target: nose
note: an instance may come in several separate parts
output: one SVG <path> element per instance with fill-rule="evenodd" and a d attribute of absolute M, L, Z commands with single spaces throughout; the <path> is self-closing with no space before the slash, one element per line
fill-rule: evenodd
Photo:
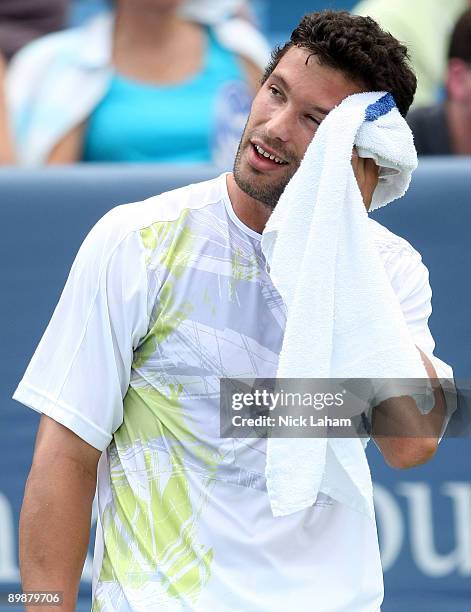
<path fill-rule="evenodd" d="M 295 118 L 294 113 L 290 108 L 288 104 L 282 108 L 275 110 L 266 124 L 266 134 L 271 139 L 280 141 L 285 143 L 290 141 L 295 124 Z"/>

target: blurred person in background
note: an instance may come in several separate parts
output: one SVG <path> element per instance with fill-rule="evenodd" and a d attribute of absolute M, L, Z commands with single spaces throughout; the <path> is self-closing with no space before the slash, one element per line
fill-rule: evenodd
<path fill-rule="evenodd" d="M 471 155 L 471 9 L 468 9 L 459 19 L 453 31 L 448 54 L 448 63 L 446 79 L 446 86 L 447 96 L 444 102 L 414 110 L 406 117 L 413 132 L 416 148 L 419 155 Z"/>
<path fill-rule="evenodd" d="M 14 162 L 15 158 L 11 136 L 11 131 L 6 108 L 5 79 L 7 63 L 16 52 L 29 42 L 50 32 L 58 31 L 65 26 L 69 5 L 69 0 L 0 0 L 0 164 L 10 164 Z"/>
<path fill-rule="evenodd" d="M 108 9 L 110 4 L 107 0 L 72 0 L 71 5 L 71 10 L 69 16 L 69 27 L 74 27 L 82 24 L 92 17 Z"/>
<path fill-rule="evenodd" d="M 251 5 L 254 0 L 219 0 L 216 2 L 213 0 L 193 0 L 192 5 L 200 14 L 203 13 L 208 17 L 212 15 L 219 19 L 221 15 L 225 12 L 227 17 L 235 15 L 242 16 L 253 19 L 253 13 Z M 75 26 L 82 25 L 86 20 L 111 7 L 114 0 L 72 0 L 71 9 L 69 15 L 69 26 Z"/>
<path fill-rule="evenodd" d="M 6 68 L 6 59 L 0 51 L 0 144 L 0 164 L 12 164 L 14 161 L 14 154 L 13 149 L 7 116 L 4 84 Z"/>
<path fill-rule="evenodd" d="M 356 14 L 370 16 L 378 22 L 382 28 L 389 32 L 408 47 L 412 62 L 418 81 L 418 87 L 414 103 L 415 107 L 431 104 L 437 101 L 442 86 L 446 68 L 446 54 L 453 26 L 461 13 L 471 4 L 469 0 L 363 0 L 351 11 Z"/>
<path fill-rule="evenodd" d="M 33 166 L 51 163 L 110 162 L 216 163 L 222 167 L 234 154 L 264 66 L 269 55 L 269 48 L 260 33 L 245 19 L 228 17 L 231 8 L 236 11 L 245 3 L 237 0 L 116 0 L 113 11 L 97 16 L 81 27 L 45 37 L 23 49 L 12 61 L 7 78 L 7 99 L 18 164 Z"/>
<path fill-rule="evenodd" d="M 7 61 L 21 48 L 32 40 L 51 32 L 62 29 L 66 23 L 69 5 L 69 0 L 0 0 L 0 49 Z"/>

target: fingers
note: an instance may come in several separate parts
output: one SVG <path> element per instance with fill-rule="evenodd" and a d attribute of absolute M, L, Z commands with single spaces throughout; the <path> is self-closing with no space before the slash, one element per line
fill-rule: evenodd
<path fill-rule="evenodd" d="M 378 183 L 379 173 L 379 168 L 373 159 L 369 158 L 362 158 L 358 156 L 358 153 L 354 147 L 352 154 L 352 165 L 356 180 L 362 196 L 366 209 L 369 210 L 372 200 L 374 191 Z"/>

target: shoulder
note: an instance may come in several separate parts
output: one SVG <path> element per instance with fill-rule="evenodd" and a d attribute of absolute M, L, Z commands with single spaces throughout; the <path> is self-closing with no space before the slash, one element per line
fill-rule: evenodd
<path fill-rule="evenodd" d="M 256 27 L 246 20 L 239 18 L 233 18 L 221 22 L 213 26 L 213 31 L 219 43 L 224 47 L 239 56 L 259 70 L 263 71 L 270 58 L 270 48 L 264 36 L 258 31 Z"/>
<path fill-rule="evenodd" d="M 49 62 L 59 54 L 75 47 L 80 39 L 81 28 L 75 28 L 45 35 L 31 42 L 21 49 L 12 59 L 9 68 L 9 72 L 15 74 L 20 70 L 30 65 L 39 68 Z"/>
<path fill-rule="evenodd" d="M 429 281 L 429 273 L 420 253 L 405 239 L 395 234 L 374 220 L 370 218 L 370 229 L 373 240 L 383 263 L 385 271 L 393 289 L 404 309 L 412 304 L 424 303 L 429 311 L 432 292 Z"/>
<path fill-rule="evenodd" d="M 422 260 L 421 254 L 404 238 L 395 234 L 391 231 L 373 219 L 369 218 L 371 236 L 382 260 L 387 274 L 392 282 L 402 282 L 408 277 L 414 276 L 418 282 L 428 282 L 428 271 Z"/>
<path fill-rule="evenodd" d="M 114 236 L 114 241 L 119 242 L 131 234 L 140 232 L 157 223 L 172 223 L 180 219 L 185 211 L 196 211 L 224 201 L 225 174 L 213 179 L 193 184 L 157 195 L 142 201 L 120 205 L 112 209 L 98 221 L 95 227 L 101 232 Z"/>
<path fill-rule="evenodd" d="M 108 12 L 95 17 L 83 25 L 48 34 L 33 41 L 21 49 L 12 59 L 9 66 L 9 76 L 12 80 L 25 75 L 33 71 L 40 75 L 54 63 L 65 59 L 72 64 L 79 63 L 83 54 L 97 55 L 100 61 L 104 54 L 102 48 L 108 45 L 107 34 L 112 26 L 112 16 Z"/>
<path fill-rule="evenodd" d="M 224 175 L 216 179 L 191 185 L 154 196 L 143 201 L 120 205 L 110 210 L 92 227 L 81 246 L 74 265 L 82 270 L 95 269 L 99 275 L 111 266 L 115 271 L 141 265 L 136 262 L 150 261 L 150 255 L 158 247 L 163 248 L 194 221 L 191 211 L 197 212 L 212 204 L 225 203 L 221 181 Z M 207 224 L 206 217 L 201 223 Z"/>
<path fill-rule="evenodd" d="M 395 234 L 377 221 L 369 217 L 369 226 L 371 235 L 378 250 L 383 257 L 387 257 L 391 255 L 398 257 L 421 257 L 417 250 L 404 238 Z"/>
<path fill-rule="evenodd" d="M 444 104 L 437 104 L 431 106 L 421 107 L 412 110 L 407 117 L 407 121 L 413 133 L 415 146 L 419 155 L 449 155 L 451 151 L 450 139 L 446 112 Z"/>
<path fill-rule="evenodd" d="M 40 161 L 41 156 L 39 152 L 46 136 L 51 133 L 51 127 L 58 126 L 61 119 L 68 114 L 70 105 L 63 103 L 63 98 L 69 91 L 70 85 L 65 84 L 66 80 L 70 81 L 71 69 L 76 61 L 77 52 L 81 45 L 76 42 L 77 34 L 76 28 L 46 35 L 28 44 L 13 57 L 8 67 L 5 80 L 5 96 L 13 134 L 16 142 L 16 151 L 19 163 L 27 165 L 37 165 Z M 54 112 L 50 108 L 53 100 L 55 105 Z M 75 99 L 81 100 L 81 96 Z"/>
<path fill-rule="evenodd" d="M 429 127 L 434 125 L 444 123 L 446 120 L 443 104 L 436 104 L 434 105 L 419 107 L 411 110 L 407 116 L 407 121 L 411 128 L 415 126 L 424 127 Z"/>
<path fill-rule="evenodd" d="M 23 47 L 12 59 L 8 67 L 5 84 L 9 110 L 15 123 L 20 120 L 18 114 L 29 108 L 43 93 L 43 84 L 47 81 L 55 87 L 55 84 L 61 80 L 73 62 L 81 45 L 79 43 L 80 38 L 78 28 L 52 33 L 35 40 Z"/>

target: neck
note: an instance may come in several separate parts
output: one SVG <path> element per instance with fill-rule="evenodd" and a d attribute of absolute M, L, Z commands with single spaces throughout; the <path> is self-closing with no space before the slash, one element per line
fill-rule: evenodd
<path fill-rule="evenodd" d="M 139 50 L 160 48 L 173 38 L 177 29 L 184 23 L 175 9 L 160 10 L 154 7 L 151 2 L 145 3 L 137 9 L 134 5 L 135 3 L 127 0 L 121 0 L 117 3 L 114 36 L 115 48 L 122 48 L 131 49 L 135 52 Z"/>
<path fill-rule="evenodd" d="M 448 100 L 446 104 L 446 112 L 451 148 L 453 153 L 457 155 L 471 155 L 471 112 L 468 108 L 456 101 L 452 100 Z"/>
<path fill-rule="evenodd" d="M 227 175 L 227 185 L 229 196 L 234 212 L 241 221 L 251 229 L 261 234 L 263 231 L 272 211 L 269 207 L 251 197 L 241 190 L 237 184 L 232 173 Z"/>

